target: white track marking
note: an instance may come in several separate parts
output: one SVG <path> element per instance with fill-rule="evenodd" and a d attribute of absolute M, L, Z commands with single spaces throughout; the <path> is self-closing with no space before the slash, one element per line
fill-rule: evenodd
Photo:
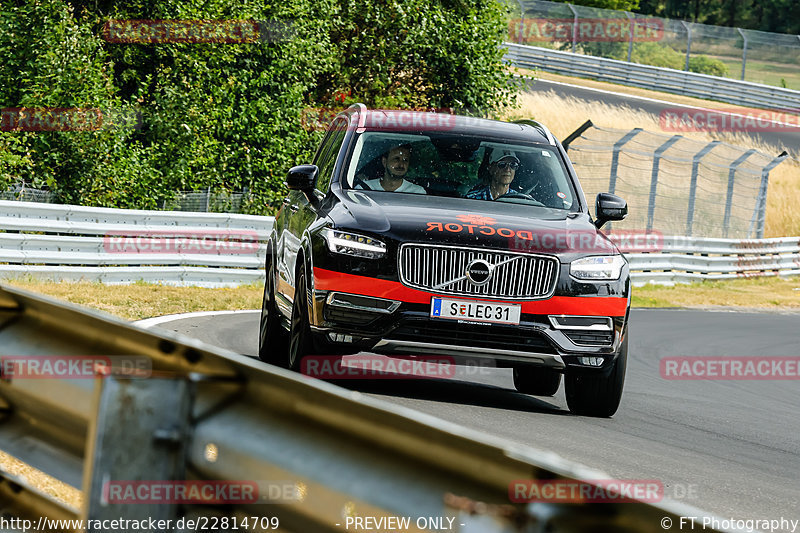
<path fill-rule="evenodd" d="M 260 313 L 260 310 L 230 310 L 226 311 L 212 311 L 196 312 L 177 314 L 167 315 L 135 321 L 134 324 L 146 328 L 169 322 L 190 318 L 221 315 L 234 314 Z"/>

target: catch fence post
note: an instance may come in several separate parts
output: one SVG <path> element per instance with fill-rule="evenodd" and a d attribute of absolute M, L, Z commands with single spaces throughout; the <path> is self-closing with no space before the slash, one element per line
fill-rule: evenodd
<path fill-rule="evenodd" d="M 675 135 L 660 146 L 654 153 L 653 164 L 651 178 L 650 192 L 648 206 L 648 216 L 646 230 L 649 233 L 653 226 L 654 214 L 656 198 L 660 160 L 664 152 L 671 147 L 674 143 L 683 138 L 681 135 Z"/>
<path fill-rule="evenodd" d="M 576 52 L 576 44 L 578 28 L 578 13 L 572 4 L 566 4 L 572 12 L 574 17 L 573 23 L 572 47 L 571 52 L 574 53 Z"/>
<path fill-rule="evenodd" d="M 762 239 L 764 234 L 766 205 L 767 199 L 769 172 L 788 157 L 788 153 L 785 150 L 762 169 L 762 177 L 755 212 L 756 238 Z M 753 224 L 751 220 L 751 227 L 749 233 L 752 233 L 752 228 Z"/>
<path fill-rule="evenodd" d="M 713 141 L 708 144 L 696 154 L 693 156 L 688 208 L 687 213 L 686 232 L 686 236 L 692 236 L 697 183 L 700 160 L 716 146 L 720 144 L 720 141 Z"/>
<path fill-rule="evenodd" d="M 723 236 L 727 239 L 728 234 L 732 205 L 733 191 L 736 171 L 741 164 L 751 155 L 757 152 L 755 149 L 750 149 L 739 157 L 730 165 L 729 170 L 728 185 L 726 199 L 725 210 L 723 222 Z"/>

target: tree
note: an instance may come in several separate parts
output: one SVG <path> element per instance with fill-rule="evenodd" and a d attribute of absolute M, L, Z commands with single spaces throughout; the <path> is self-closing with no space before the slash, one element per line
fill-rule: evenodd
<path fill-rule="evenodd" d="M 208 0 L 203 2 L 162 0 L 20 0 L 0 11 L 0 97 L 3 107 L 81 107 L 114 111 L 131 110 L 141 114 L 141 127 L 74 132 L 0 132 L 0 180 L 7 184 L 22 178 L 50 187 L 62 202 L 145 208 L 162 206 L 176 190 L 251 190 L 249 212 L 263 212 L 284 196 L 284 174 L 293 164 L 310 161 L 321 133 L 303 127 L 304 108 L 335 107 L 354 101 L 386 107 L 459 107 L 491 113 L 515 101 L 511 74 L 502 61 L 506 8 L 495 0 L 388 0 L 380 4 L 365 0 L 291 0 L 269 3 L 259 0 Z M 103 35 L 104 24 L 111 19 L 264 21 L 288 30 L 254 42 L 169 43 L 123 42 Z"/>

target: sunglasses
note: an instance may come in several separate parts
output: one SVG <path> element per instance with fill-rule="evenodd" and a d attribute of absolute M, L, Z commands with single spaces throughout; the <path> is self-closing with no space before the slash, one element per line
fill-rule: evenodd
<path fill-rule="evenodd" d="M 519 163 L 515 162 L 498 162 L 500 163 L 496 163 L 497 167 L 497 168 L 502 170 L 508 167 L 513 170 L 515 170 L 519 168 Z"/>

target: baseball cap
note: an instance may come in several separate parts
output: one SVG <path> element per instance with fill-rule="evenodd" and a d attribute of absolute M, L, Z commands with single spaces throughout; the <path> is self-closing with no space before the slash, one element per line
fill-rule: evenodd
<path fill-rule="evenodd" d="M 514 151 L 508 150 L 503 150 L 495 149 L 492 153 L 490 161 L 490 164 L 494 164 L 502 159 L 510 157 L 516 162 L 520 163 L 519 159 L 516 155 Z"/>

